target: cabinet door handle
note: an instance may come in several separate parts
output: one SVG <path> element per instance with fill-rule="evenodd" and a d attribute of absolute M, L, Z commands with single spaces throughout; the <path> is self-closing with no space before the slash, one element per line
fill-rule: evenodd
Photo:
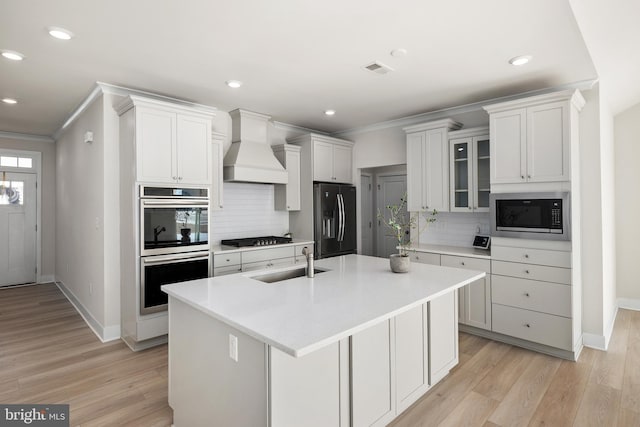
<path fill-rule="evenodd" d="M 529 270 L 525 270 L 525 272 L 526 274 L 530 274 Z"/>
<path fill-rule="evenodd" d="M 220 208 L 223 208 L 223 205 L 219 205 Z"/>
<path fill-rule="evenodd" d="M 525 180 L 523 179 L 525 178 L 524 175 L 521 175 L 521 179 Z"/>
<path fill-rule="evenodd" d="M 523 294 L 527 297 L 530 297 L 530 294 L 527 292 Z"/>
<path fill-rule="evenodd" d="M 529 323 L 524 324 L 525 327 L 530 328 L 531 327 Z"/>
<path fill-rule="evenodd" d="M 472 208 L 473 207 L 469 206 L 468 209 L 471 210 Z"/>
<path fill-rule="evenodd" d="M 173 180 L 177 180 L 177 177 L 175 176 L 172 177 Z"/>
<path fill-rule="evenodd" d="M 531 175 L 527 175 L 527 178 L 530 179 L 531 179 Z"/>
<path fill-rule="evenodd" d="M 529 255 L 528 254 L 524 254 L 524 258 L 529 258 Z"/>
<path fill-rule="evenodd" d="M 461 265 L 463 265 L 464 267 L 465 264 L 463 260 L 461 263 Z"/>

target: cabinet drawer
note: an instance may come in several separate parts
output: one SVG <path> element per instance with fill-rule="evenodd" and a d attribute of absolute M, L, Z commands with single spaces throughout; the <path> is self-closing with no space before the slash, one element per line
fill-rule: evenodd
<path fill-rule="evenodd" d="M 444 266 L 453 267 L 471 270 L 476 270 L 483 271 L 490 274 L 490 260 L 474 258 L 455 256 L 445 255 L 441 255 L 441 265 Z"/>
<path fill-rule="evenodd" d="M 270 268 L 281 267 L 289 265 L 293 265 L 295 261 L 293 256 L 286 258 L 281 258 L 273 260 L 260 261 L 248 263 L 243 262 L 242 267 L 242 271 L 244 272 L 257 270 Z"/>
<path fill-rule="evenodd" d="M 433 253 L 423 252 L 412 251 L 410 254 L 411 261 L 419 263 L 435 265 L 440 265 L 441 255 Z"/>
<path fill-rule="evenodd" d="M 572 350 L 571 342 L 572 340 L 571 319 L 522 309 L 505 306 L 498 304 L 493 304 L 492 309 L 492 321 L 493 331 L 507 335 L 570 351 Z"/>
<path fill-rule="evenodd" d="M 220 276 L 237 273 L 242 271 L 241 267 L 239 264 L 237 265 L 220 267 L 216 268 L 214 266 L 213 272 L 213 276 L 215 277 Z"/>
<path fill-rule="evenodd" d="M 225 266 L 241 265 L 241 252 L 232 252 L 234 253 L 222 254 L 214 254 L 213 260 L 213 264 L 214 268 L 227 267 Z"/>
<path fill-rule="evenodd" d="M 279 259 L 279 258 L 294 257 L 295 255 L 294 251 L 294 247 L 290 246 L 280 247 L 256 250 L 245 251 L 242 255 L 242 262 L 243 264 L 247 263 Z"/>
<path fill-rule="evenodd" d="M 491 256 L 493 260 L 515 262 L 569 268 L 571 268 L 571 252 L 550 250 L 534 249 L 499 246 L 493 246 L 491 249 Z"/>
<path fill-rule="evenodd" d="M 491 261 L 492 274 L 499 275 L 509 276 L 541 281 L 567 284 L 571 284 L 571 269 L 566 268 L 552 267 L 512 262 L 496 261 Z"/>
<path fill-rule="evenodd" d="M 492 302 L 495 303 L 527 309 L 560 316 L 571 317 L 571 287 L 566 285 L 523 279 L 494 275 L 492 278 Z"/>

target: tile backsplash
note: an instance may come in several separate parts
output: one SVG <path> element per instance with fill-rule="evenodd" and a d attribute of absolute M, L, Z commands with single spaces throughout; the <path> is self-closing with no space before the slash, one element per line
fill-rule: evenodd
<path fill-rule="evenodd" d="M 459 213 L 439 212 L 434 223 L 429 224 L 426 229 L 420 234 L 419 243 L 444 245 L 464 247 L 471 247 L 475 234 L 483 234 L 488 235 L 490 232 L 490 220 L 489 213 Z M 425 226 L 421 216 L 419 230 Z"/>
<path fill-rule="evenodd" d="M 210 244 L 219 245 L 221 240 L 225 239 L 273 235 L 280 236 L 289 231 L 289 214 L 285 211 L 275 211 L 274 206 L 274 184 L 234 183 L 226 181 L 223 185 L 224 209 L 212 212 L 210 224 L 212 236 Z"/>

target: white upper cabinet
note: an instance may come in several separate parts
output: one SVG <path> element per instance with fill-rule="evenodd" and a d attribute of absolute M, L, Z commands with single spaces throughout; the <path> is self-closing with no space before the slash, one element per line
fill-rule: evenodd
<path fill-rule="evenodd" d="M 300 162 L 300 147 L 290 144 L 283 144 L 272 147 L 275 156 L 286 170 L 288 174 L 288 180 L 287 184 L 276 184 L 274 187 L 274 202 L 276 210 L 299 211 L 301 207 Z"/>
<path fill-rule="evenodd" d="M 211 125 L 214 110 L 188 107 L 157 100 L 135 96 L 129 96 L 116 108 L 121 117 L 133 109 L 136 155 L 136 178 L 137 182 L 171 184 L 212 185 L 211 150 Z"/>
<path fill-rule="evenodd" d="M 461 124 L 449 119 L 426 123 L 404 128 L 407 135 L 407 187 L 408 199 L 407 203 L 409 211 L 421 211 L 428 210 L 449 211 L 449 144 L 448 131 L 461 128 Z"/>
<path fill-rule="evenodd" d="M 353 142 L 348 141 L 316 134 L 305 134 L 287 141 L 292 144 L 299 145 L 302 149 L 301 159 L 303 163 L 301 166 L 303 168 L 307 167 L 307 160 L 311 156 L 312 178 L 313 182 L 314 181 L 353 184 Z"/>
<path fill-rule="evenodd" d="M 455 212 L 489 212 L 490 179 L 490 154 L 489 127 L 480 127 L 450 132 L 450 211 Z"/>
<path fill-rule="evenodd" d="M 504 184 L 530 182 L 556 182 L 571 181 L 571 149 L 572 139 L 577 138 L 577 127 L 573 121 L 577 121 L 577 114 L 586 102 L 578 91 L 563 91 L 484 107 L 490 114 L 491 164 L 491 184 Z"/>

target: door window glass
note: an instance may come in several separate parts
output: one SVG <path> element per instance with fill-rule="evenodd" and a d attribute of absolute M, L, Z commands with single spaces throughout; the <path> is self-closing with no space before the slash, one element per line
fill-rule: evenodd
<path fill-rule="evenodd" d="M 23 205 L 24 203 L 23 197 L 24 189 L 24 181 L 0 181 L 0 205 Z"/>

